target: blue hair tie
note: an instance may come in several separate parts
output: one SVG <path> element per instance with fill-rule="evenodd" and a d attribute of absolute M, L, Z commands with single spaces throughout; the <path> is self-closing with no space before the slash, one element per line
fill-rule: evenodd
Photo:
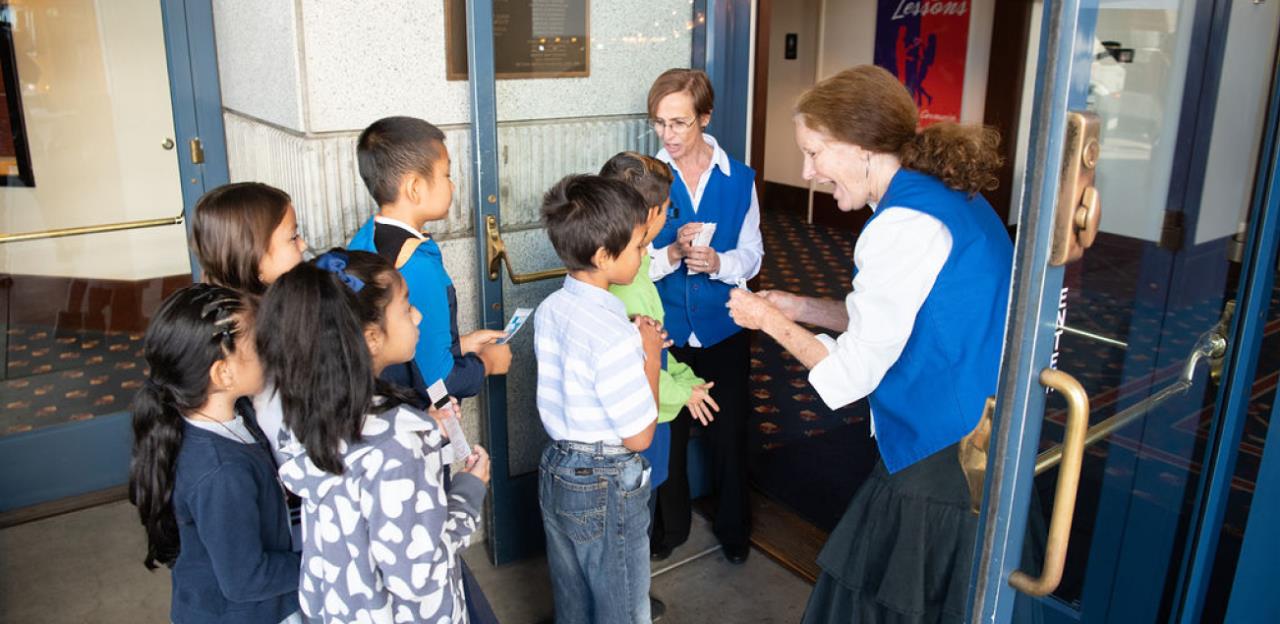
<path fill-rule="evenodd" d="M 348 265 L 348 257 L 345 252 L 335 251 L 330 251 L 318 256 L 314 263 L 317 267 L 335 274 L 348 288 L 357 293 L 366 285 L 363 281 L 345 271 Z"/>

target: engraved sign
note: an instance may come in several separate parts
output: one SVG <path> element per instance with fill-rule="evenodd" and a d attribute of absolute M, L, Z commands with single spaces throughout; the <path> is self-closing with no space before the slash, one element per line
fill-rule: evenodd
<path fill-rule="evenodd" d="M 493 0 L 494 60 L 496 78 L 507 79 L 589 77 L 589 0 Z M 447 80 L 466 80 L 468 76 L 467 60 L 465 0 L 444 0 L 446 4 L 446 30 Z"/>

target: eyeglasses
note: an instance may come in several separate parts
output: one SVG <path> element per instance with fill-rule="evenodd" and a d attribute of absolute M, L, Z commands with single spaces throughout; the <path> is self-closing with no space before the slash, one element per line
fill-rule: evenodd
<path fill-rule="evenodd" d="M 649 120 L 655 133 L 662 134 L 668 128 L 677 133 L 683 133 L 693 126 L 694 121 L 690 119 L 681 119 L 663 120 L 657 118 Z"/>

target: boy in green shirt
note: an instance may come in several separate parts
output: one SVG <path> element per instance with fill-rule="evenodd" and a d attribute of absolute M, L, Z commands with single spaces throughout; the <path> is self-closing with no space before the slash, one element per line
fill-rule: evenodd
<path fill-rule="evenodd" d="M 652 444 L 644 454 L 650 461 L 652 468 L 650 484 L 654 490 L 666 480 L 668 459 L 670 452 L 670 422 L 678 416 L 682 408 L 688 408 L 691 415 L 705 426 L 719 409 L 710 395 L 711 384 L 696 376 L 688 366 L 678 362 L 664 350 L 662 371 L 659 376 L 658 424 Z M 646 224 L 645 244 L 650 243 L 663 228 L 670 203 L 669 192 L 673 177 L 668 166 L 654 158 L 634 152 L 622 152 L 611 158 L 600 171 L 600 176 L 624 181 L 640 192 L 651 207 Z M 644 253 L 636 279 L 630 285 L 613 285 L 608 289 L 625 304 L 629 316 L 644 315 L 663 322 L 664 310 L 658 291 L 649 276 L 650 257 Z"/>
<path fill-rule="evenodd" d="M 669 459 L 671 452 L 671 423 L 684 407 L 705 427 L 720 409 L 709 393 L 713 385 L 696 376 L 690 367 L 677 361 L 664 349 L 662 353 L 662 368 L 659 375 L 658 418 L 651 445 L 642 453 L 651 464 L 650 487 L 651 531 L 657 488 L 667 480 Z M 624 181 L 639 192 L 650 207 L 644 241 L 646 247 L 653 241 L 665 224 L 670 203 L 669 192 L 673 177 L 669 167 L 657 159 L 634 152 L 621 152 L 610 159 L 601 169 L 600 176 Z M 660 296 L 649 275 L 650 256 L 646 253 L 641 255 L 641 263 L 635 279 L 628 285 L 611 285 L 608 290 L 625 304 L 628 316 L 644 315 L 663 323 L 665 315 Z M 651 617 L 656 620 L 665 610 L 665 604 L 651 596 Z M 684 453 L 686 449 L 675 449 L 675 452 Z"/>

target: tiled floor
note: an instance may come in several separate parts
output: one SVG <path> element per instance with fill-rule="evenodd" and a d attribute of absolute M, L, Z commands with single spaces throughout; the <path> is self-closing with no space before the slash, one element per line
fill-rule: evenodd
<path fill-rule="evenodd" d="M 143 534 L 132 507 L 124 501 L 0 531 L 0 623 L 26 624 L 47 623 L 133 624 L 168 621 L 169 592 L 168 571 L 147 572 L 141 562 L 144 551 Z M 668 604 L 668 615 L 661 621 L 672 624 L 714 622 L 795 622 L 800 616 L 811 586 L 756 551 L 743 566 L 730 565 L 720 554 L 706 522 L 695 515 L 693 536 L 666 561 L 654 566 L 653 592 Z M 532 624 L 551 616 L 552 607 L 545 560 L 539 559 L 495 568 L 486 562 L 482 545 L 474 547 L 465 555 L 503 624 Z"/>

